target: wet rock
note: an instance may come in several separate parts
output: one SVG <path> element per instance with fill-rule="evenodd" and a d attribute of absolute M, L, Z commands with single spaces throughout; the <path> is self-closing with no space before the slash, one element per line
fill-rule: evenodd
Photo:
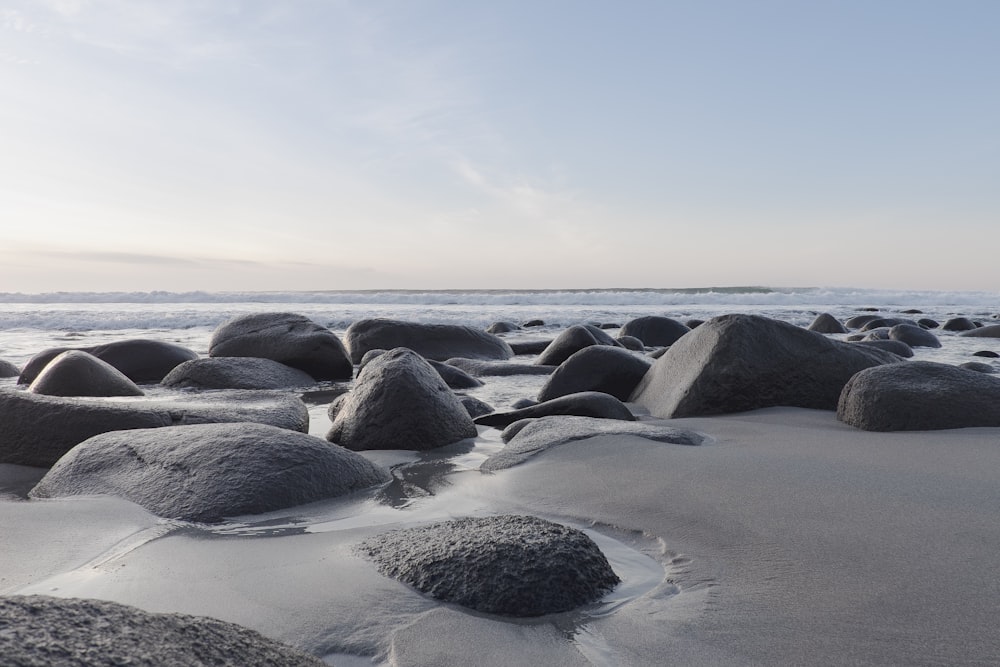
<path fill-rule="evenodd" d="M 508 333 L 521 330 L 521 326 L 513 322 L 504 321 L 493 322 L 489 327 L 486 328 L 486 332 L 493 334 Z"/>
<path fill-rule="evenodd" d="M 916 325 L 906 324 L 898 324 L 889 329 L 888 336 L 890 340 L 898 340 L 904 342 L 912 347 L 921 347 L 940 348 L 941 344 L 938 338 L 931 332 Z"/>
<path fill-rule="evenodd" d="M 909 345 L 902 341 L 885 339 L 864 339 L 856 342 L 855 344 L 866 345 L 890 352 L 897 355 L 902 358 L 909 358 L 914 356 L 914 351 Z"/>
<path fill-rule="evenodd" d="M 505 362 L 494 362 L 462 358 L 452 358 L 443 363 L 457 368 L 474 377 L 524 375 L 548 375 L 555 371 L 556 366 Z"/>
<path fill-rule="evenodd" d="M 188 348 L 162 341 L 142 339 L 134 339 L 87 347 L 64 347 L 47 349 L 33 356 L 25 365 L 18 380 L 18 384 L 30 384 L 50 361 L 63 352 L 70 350 L 78 350 L 89 353 L 114 367 L 135 383 L 159 383 L 174 367 L 186 361 L 198 358 L 198 354 Z"/>
<path fill-rule="evenodd" d="M 140 396 L 145 394 L 138 386 L 122 373 L 109 364 L 88 353 L 77 350 L 69 350 L 59 354 L 44 367 L 29 387 L 28 391 L 39 394 L 55 396 L 78 396 L 95 397 Z"/>
<path fill-rule="evenodd" d="M 509 340 L 508 342 L 515 355 L 537 355 L 544 351 L 551 343 L 553 339 L 547 339 L 543 340 Z"/>
<path fill-rule="evenodd" d="M 996 324 L 979 327 L 973 330 L 964 331 L 958 334 L 959 336 L 966 337 L 977 337 L 1000 338 L 1000 324 Z"/>
<path fill-rule="evenodd" d="M 553 415 L 571 415 L 630 421 L 636 419 L 628 408 L 616 397 L 601 392 L 587 391 L 562 396 L 527 407 L 505 412 L 497 412 L 474 419 L 476 424 L 498 428 L 503 428 L 518 420 Z"/>
<path fill-rule="evenodd" d="M 469 414 L 473 418 L 494 412 L 494 408 L 485 402 L 475 397 L 459 393 L 458 398 Z"/>
<path fill-rule="evenodd" d="M 848 328 L 833 316 L 828 313 L 821 313 L 815 317 L 811 324 L 807 327 L 808 330 L 823 334 L 842 334 L 848 332 Z"/>
<path fill-rule="evenodd" d="M 503 515 L 483 518 L 466 518 L 380 534 L 361 543 L 357 549 L 376 564 L 379 571 L 439 600 L 461 605 L 481 612 L 519 617 L 530 617 L 567 611 L 597 601 L 619 583 L 619 579 L 596 544 L 582 531 L 531 516 Z"/>
<path fill-rule="evenodd" d="M 662 316 L 642 316 L 628 321 L 621 329 L 619 336 L 632 336 L 642 341 L 645 346 L 670 346 L 678 339 L 690 331 L 689 327 L 674 319 Z"/>
<path fill-rule="evenodd" d="M 306 372 L 269 359 L 249 357 L 211 357 L 184 362 L 172 370 L 161 382 L 162 386 L 178 388 L 213 389 L 275 389 L 310 386 L 315 384 L 315 379 Z"/>
<path fill-rule="evenodd" d="M 977 325 L 970 319 L 966 317 L 956 317 L 948 319 L 942 326 L 942 329 L 946 331 L 967 331 L 976 329 Z"/>
<path fill-rule="evenodd" d="M 3 359 L 0 359 L 0 378 L 5 378 L 18 377 L 22 371 L 13 363 Z"/>
<path fill-rule="evenodd" d="M 424 324 L 387 319 L 366 319 L 355 322 L 346 330 L 345 339 L 353 361 L 357 364 L 368 350 L 381 349 L 408 348 L 427 359 L 441 361 L 455 357 L 490 360 L 504 360 L 514 356 L 510 346 L 497 336 L 471 327 L 439 324 Z"/>
<path fill-rule="evenodd" d="M 453 389 L 468 389 L 483 386 L 483 382 L 456 366 L 443 362 L 432 360 L 427 360 L 430 365 L 434 368 L 449 387 Z M 385 353 L 386 350 L 379 349 L 366 352 L 359 365 L 359 373 L 370 360 Z"/>
<path fill-rule="evenodd" d="M 624 401 L 628 399 L 634 389 L 653 363 L 649 360 L 623 349 L 604 346 L 589 346 L 575 353 L 563 362 L 549 378 L 538 394 L 538 400 L 542 402 L 570 394 L 588 391 L 604 392 Z"/>
<path fill-rule="evenodd" d="M 696 328 L 705 322 L 703 319 L 695 318 L 690 318 L 692 319 L 685 320 L 684 324 L 690 329 Z"/>

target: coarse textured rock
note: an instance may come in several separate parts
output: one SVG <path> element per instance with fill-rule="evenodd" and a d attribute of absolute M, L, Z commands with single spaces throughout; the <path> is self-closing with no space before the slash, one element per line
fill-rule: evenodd
<path fill-rule="evenodd" d="M 40 394 L 55 396 L 82 396 L 95 397 L 140 396 L 145 393 L 125 375 L 109 364 L 88 353 L 77 350 L 67 350 L 53 358 L 42 370 L 30 385 L 28 391 Z"/>
<path fill-rule="evenodd" d="M 941 348 L 941 343 L 937 336 L 929 331 L 916 325 L 908 324 L 900 324 L 894 326 L 889 329 L 888 334 L 889 339 L 901 341 L 912 347 L 920 347 Z"/>
<path fill-rule="evenodd" d="M 866 345 L 887 351 L 895 354 L 902 358 L 909 358 L 914 356 L 914 351 L 910 346 L 902 341 L 885 339 L 862 339 L 852 344 Z"/>
<path fill-rule="evenodd" d="M 360 373 L 351 391 L 346 395 L 326 438 L 352 450 L 393 449 L 427 450 L 477 436 L 477 430 L 467 410 L 434 369 L 420 354 L 406 348 L 396 348 L 371 360 Z"/>
<path fill-rule="evenodd" d="M 461 605 L 481 612 L 520 617 L 530 617 L 567 611 L 598 600 L 617 585 L 620 580 L 597 545 L 582 531 L 531 516 L 502 515 L 490 517 L 457 519 L 415 528 L 392 531 L 371 537 L 360 544 L 357 549 L 375 563 L 379 571 L 437 599 Z"/>
<path fill-rule="evenodd" d="M 185 362 L 173 369 L 161 382 L 162 386 L 181 388 L 210 389 L 275 389 L 310 386 L 315 384 L 315 379 L 306 372 L 270 359 L 250 357 L 210 357 Z"/>
<path fill-rule="evenodd" d="M 18 377 L 22 371 L 13 363 L 3 359 L 0 359 L 0 378 L 5 378 Z"/>
<path fill-rule="evenodd" d="M 732 314 L 713 318 L 678 341 L 651 367 L 630 399 L 645 407 L 656 417 L 671 418 L 738 412 L 773 406 L 786 406 L 835 410 L 842 387 L 855 372 L 871 366 L 902 362 L 897 355 L 871 347 L 838 341 L 791 324 L 756 315 Z"/>
<path fill-rule="evenodd" d="M 391 349 L 405 347 L 430 360 L 442 361 L 455 357 L 490 360 L 504 360 L 514 356 L 510 346 L 500 338 L 490 333 L 467 326 L 436 324 L 425 324 L 388 319 L 377 318 L 355 321 L 346 331 L 345 338 L 352 360 L 357 364 L 369 349 Z"/>
<path fill-rule="evenodd" d="M 88 347 L 69 347 L 51 348 L 35 354 L 25 365 L 18 380 L 18 384 L 30 384 L 51 360 L 66 350 L 79 350 L 90 354 L 110 364 L 134 382 L 142 384 L 158 383 L 175 367 L 185 361 L 198 358 L 198 353 L 185 347 L 163 341 L 142 339 L 132 339 Z"/>
<path fill-rule="evenodd" d="M 310 435 L 266 425 L 249 423 L 203 424 L 102 433 L 75 446 L 60 459 L 28 494 L 35 499 L 98 494 L 114 495 L 132 501 L 160 517 L 189 521 L 216 522 L 228 517 L 262 513 L 331 498 L 388 481 L 391 475 L 360 455 Z"/>
<path fill-rule="evenodd" d="M 111 431 L 189 424 L 231 422 L 257 422 L 302 432 L 308 431 L 309 417 L 305 404 L 296 396 L 237 391 L 229 391 L 196 396 L 119 398 L 115 400 L 86 398 L 45 396 L 15 389 L 0 389 L 0 462 L 42 467 L 49 467 L 74 446 L 95 435 Z"/>
<path fill-rule="evenodd" d="M 992 325 L 987 325 L 975 329 L 961 332 L 957 335 L 964 337 L 979 337 L 1000 338 L 1000 324 L 996 324 Z"/>
<path fill-rule="evenodd" d="M 317 658 L 265 637 L 257 632 L 241 626 L 211 618 L 172 613 L 153 613 L 111 601 L 65 598 L 32 595 L 0 597 L 0 655 L 6 667 L 153 667 L 201 667 L 235 665 L 243 667 L 323 667 L 324 663 Z"/>
<path fill-rule="evenodd" d="M 550 365 L 541 366 L 532 364 L 505 362 L 486 361 L 463 358 L 448 359 L 445 363 L 460 369 L 470 375 L 476 377 L 523 375 L 548 375 L 554 372 L 557 367 Z"/>
<path fill-rule="evenodd" d="M 353 365 L 342 342 L 333 332 L 300 314 L 280 312 L 269 312 L 235 316 L 223 323 L 214 331 L 209 346 L 209 357 L 252 357 L 269 359 L 306 372 L 316 380 L 350 380 L 353 376 Z"/>
<path fill-rule="evenodd" d="M 586 391 L 562 396 L 527 407 L 505 412 L 496 412 L 475 418 L 475 424 L 499 428 L 503 428 L 518 420 L 553 415 L 571 415 L 629 421 L 636 418 L 620 400 L 609 394 L 593 391 Z"/>
<path fill-rule="evenodd" d="M 563 362 L 549 378 L 538 394 L 538 401 L 543 402 L 565 395 L 587 391 L 595 391 L 609 394 L 621 400 L 626 401 L 652 364 L 650 359 L 636 355 L 624 349 L 605 346 L 589 346 L 578 351 Z"/>
<path fill-rule="evenodd" d="M 598 436 L 614 435 L 619 436 L 636 436 L 660 442 L 684 445 L 700 445 L 707 439 L 704 435 L 690 430 L 671 427 L 661 423 L 619 421 L 575 416 L 549 416 L 540 418 L 520 420 L 509 425 L 500 436 L 507 445 L 480 465 L 481 472 L 493 472 L 514 466 L 547 449 L 570 442 Z"/>
<path fill-rule="evenodd" d="M 967 317 L 956 317 L 948 319 L 942 326 L 942 329 L 948 331 L 967 331 L 977 329 L 977 324 Z"/>
<path fill-rule="evenodd" d="M 449 387 L 453 389 L 468 389 L 483 386 L 483 382 L 458 367 L 441 361 L 427 360 L 430 365 L 434 368 Z M 359 364 L 358 374 L 368 362 L 387 351 L 382 349 L 367 351 Z"/>
<path fill-rule="evenodd" d="M 807 327 L 808 330 L 823 334 L 842 334 L 848 332 L 848 328 L 832 315 L 828 313 L 821 313 L 815 317 L 811 324 Z"/>
<path fill-rule="evenodd" d="M 909 361 L 904 363 L 869 368 L 855 374 L 843 389 L 837 412 L 838 419 L 857 428 L 873 431 L 931 430 L 984 426 L 1000 426 L 1000 379 L 991 375 L 947 364 L 923 361 Z"/>
<path fill-rule="evenodd" d="M 619 332 L 619 336 L 631 336 L 641 340 L 645 346 L 669 346 L 682 336 L 689 332 L 690 328 L 678 321 L 668 317 L 651 315 L 635 318 L 625 323 Z"/>

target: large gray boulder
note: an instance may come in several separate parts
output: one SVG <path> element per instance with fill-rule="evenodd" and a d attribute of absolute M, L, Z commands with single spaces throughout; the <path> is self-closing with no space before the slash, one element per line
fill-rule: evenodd
<path fill-rule="evenodd" d="M 1000 338 L 1000 324 L 995 324 L 993 325 L 987 325 L 975 329 L 963 331 L 957 335 L 967 337 Z"/>
<path fill-rule="evenodd" d="M 325 667 L 319 659 L 267 638 L 253 630 L 217 619 L 173 613 L 153 613 L 118 603 L 100 600 L 63 598 L 33 595 L 0 597 L 0 654 L 3 666 L 12 667 L 154 667 L 158 666 L 197 667 L 236 665 L 243 667 Z"/>
<path fill-rule="evenodd" d="M 621 582 L 597 545 L 582 531 L 532 516 L 502 515 L 482 518 L 466 518 L 379 534 L 360 543 L 357 549 L 376 564 L 379 571 L 441 601 L 455 603 L 481 612 L 519 617 L 530 617 L 567 611 L 598 600 Z"/>
<path fill-rule="evenodd" d="M 434 360 L 426 360 L 434 368 L 449 387 L 453 389 L 469 389 L 483 386 L 484 383 L 477 378 L 458 367 L 447 363 Z M 359 364 L 359 373 L 369 361 L 386 352 L 386 350 L 377 349 L 366 352 Z M 501 362 L 478 362 L 482 363 L 503 363 Z"/>
<path fill-rule="evenodd" d="M 359 374 L 354 386 L 338 407 L 326 439 L 353 450 L 392 449 L 427 450 L 477 436 L 477 430 L 467 410 L 439 375 L 422 356 L 406 348 L 396 348 L 369 361 Z"/>
<path fill-rule="evenodd" d="M 671 418 L 738 412 L 779 405 L 834 410 L 843 387 L 853 374 L 868 367 L 902 361 L 896 355 L 871 347 L 842 342 L 791 324 L 760 316 L 737 314 L 713 318 L 676 342 L 654 364 L 633 393 L 631 400 L 647 408 L 653 416 Z"/>
<path fill-rule="evenodd" d="M 425 358 L 440 361 L 456 357 L 490 360 L 503 360 L 511 358 L 514 354 L 509 345 L 497 336 L 471 327 L 455 325 L 414 323 L 396 320 L 376 318 L 354 322 L 345 333 L 345 340 L 354 363 L 359 363 L 367 351 L 374 349 L 392 349 L 402 347 L 409 348 Z"/>
<path fill-rule="evenodd" d="M 564 361 L 549 378 L 538 394 L 538 401 L 542 402 L 570 394 L 586 391 L 595 391 L 609 394 L 621 400 L 626 401 L 653 363 L 648 357 L 638 356 L 624 349 L 605 346 L 590 346 L 576 352 Z"/>
<path fill-rule="evenodd" d="M 905 343 L 911 347 L 920 347 L 941 348 L 941 343 L 937 336 L 933 333 L 919 326 L 911 324 L 899 324 L 890 328 L 888 332 L 888 336 L 890 340 L 897 340 Z"/>
<path fill-rule="evenodd" d="M 572 325 L 561 332 L 541 353 L 534 363 L 538 365 L 553 365 L 558 366 L 576 352 L 586 347 L 597 345 L 610 345 L 614 347 L 622 347 L 619 343 L 598 328 L 591 325 Z"/>
<path fill-rule="evenodd" d="M 212 389 L 276 389 L 313 386 L 316 380 L 306 372 L 270 359 L 250 357 L 210 357 L 184 362 L 173 369 L 161 382 L 163 386 L 177 388 Z"/>
<path fill-rule="evenodd" d="M 68 350 L 54 357 L 42 370 L 30 385 L 27 390 L 35 393 L 56 396 L 87 396 L 92 397 L 139 396 L 145 393 L 126 376 L 111 365 L 88 353 L 77 350 Z"/>
<path fill-rule="evenodd" d="M 65 453 L 31 491 L 29 497 L 42 498 L 103 494 L 125 498 L 164 518 L 213 523 L 228 517 L 267 512 L 335 497 L 388 481 L 390 474 L 358 454 L 310 435 L 260 424 L 230 423 L 193 425 L 111 432 L 92 437 Z"/>
<path fill-rule="evenodd" d="M 966 331 L 975 330 L 977 327 L 976 323 L 969 318 L 964 316 L 962 317 L 956 317 L 948 319 L 942 326 L 942 329 L 946 331 Z"/>
<path fill-rule="evenodd" d="M 832 315 L 828 313 L 819 313 L 814 319 L 808 327 L 808 330 L 823 334 L 842 334 L 848 332 L 848 328 Z"/>
<path fill-rule="evenodd" d="M 619 338 L 626 336 L 631 336 L 641 340 L 644 345 L 653 347 L 660 346 L 670 346 L 678 339 L 690 331 L 689 327 L 679 321 L 663 316 L 642 316 L 628 321 L 624 324 L 619 333 Z"/>
<path fill-rule="evenodd" d="M 15 389 L 0 389 L 0 462 L 40 467 L 49 467 L 76 445 L 95 435 L 111 431 L 204 423 L 239 422 L 257 422 L 302 432 L 308 432 L 309 416 L 305 404 L 296 396 L 233 391 L 198 396 L 103 399 L 46 396 Z"/>
<path fill-rule="evenodd" d="M 624 403 L 615 397 L 605 393 L 593 391 L 585 391 L 559 397 L 518 409 L 505 412 L 496 412 L 475 418 L 475 424 L 497 428 L 504 428 L 516 421 L 553 415 L 570 415 L 628 421 L 632 421 L 636 418 Z"/>
<path fill-rule="evenodd" d="M 1000 426 L 1000 378 L 987 374 L 951 365 L 925 361 L 910 361 L 905 363 L 870 368 L 854 375 L 843 389 L 837 411 L 838 419 L 857 428 L 873 431 L 932 430 L 984 426 L 991 427 Z"/>
<path fill-rule="evenodd" d="M 30 384 L 50 361 L 60 354 L 68 350 L 78 350 L 86 352 L 113 366 L 134 382 L 141 384 L 152 384 L 159 383 L 167 373 L 179 364 L 189 360 L 198 358 L 198 354 L 188 348 L 164 341 L 141 339 L 133 339 L 86 347 L 69 347 L 51 348 L 35 354 L 24 366 L 18 380 L 18 384 Z"/>
<path fill-rule="evenodd" d="M 214 332 L 209 345 L 209 357 L 253 357 L 270 359 L 305 372 L 317 380 L 350 380 L 353 376 L 353 365 L 342 342 L 333 332 L 304 316 L 293 313 L 273 312 L 237 316 L 221 324 Z"/>

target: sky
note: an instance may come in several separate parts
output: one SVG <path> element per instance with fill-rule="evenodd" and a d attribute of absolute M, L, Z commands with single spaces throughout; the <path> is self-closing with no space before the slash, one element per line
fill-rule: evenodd
<path fill-rule="evenodd" d="M 682 287 L 741 285 L 1000 290 L 1000 1 L 895 0 L 717 0 L 602 2 L 587 0 L 358 0 L 0 0 L 0 292 L 68 291 Z"/>

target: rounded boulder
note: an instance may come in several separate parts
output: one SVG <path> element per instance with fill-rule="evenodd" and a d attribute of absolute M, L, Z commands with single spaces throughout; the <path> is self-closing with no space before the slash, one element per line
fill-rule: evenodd
<path fill-rule="evenodd" d="M 28 391 L 39 394 L 55 396 L 82 396 L 95 397 L 140 396 L 145 393 L 133 382 L 113 366 L 86 352 L 75 350 L 68 350 L 59 354 L 48 363 L 29 386 Z"/>

